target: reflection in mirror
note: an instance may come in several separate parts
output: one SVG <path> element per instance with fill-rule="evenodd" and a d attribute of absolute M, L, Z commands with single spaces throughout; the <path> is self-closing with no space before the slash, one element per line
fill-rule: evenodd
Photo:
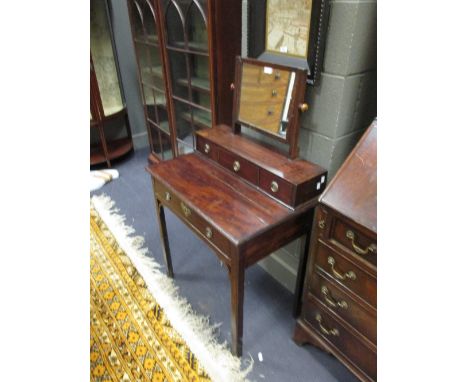
<path fill-rule="evenodd" d="M 239 111 L 239 122 L 244 123 L 250 126 L 281 138 L 286 139 L 287 128 L 289 123 L 288 119 L 295 79 L 295 73 L 289 71 L 261 65 L 257 65 L 244 62 L 242 66 Z"/>

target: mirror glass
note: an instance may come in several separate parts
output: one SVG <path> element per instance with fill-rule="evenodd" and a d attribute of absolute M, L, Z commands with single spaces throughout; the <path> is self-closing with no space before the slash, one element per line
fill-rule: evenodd
<path fill-rule="evenodd" d="M 239 122 L 282 138 L 286 139 L 287 128 L 289 123 L 288 118 L 289 111 L 295 79 L 295 72 L 292 72 L 262 65 L 257 65 L 244 62 L 242 66 L 239 111 Z"/>

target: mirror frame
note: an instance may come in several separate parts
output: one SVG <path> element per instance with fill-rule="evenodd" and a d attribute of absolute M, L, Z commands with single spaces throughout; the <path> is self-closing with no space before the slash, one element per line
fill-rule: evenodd
<path fill-rule="evenodd" d="M 296 68 L 249 58 L 243 58 L 236 56 L 234 91 L 233 104 L 233 121 L 232 126 L 234 134 L 240 134 L 243 126 L 254 130 L 275 140 L 288 145 L 288 157 L 292 159 L 296 158 L 299 153 L 298 141 L 301 111 L 305 111 L 308 107 L 304 102 L 307 77 L 307 69 Z M 267 66 L 275 69 L 284 70 L 295 74 L 295 79 L 290 103 L 288 113 L 288 119 L 289 123 L 287 129 L 285 137 L 272 133 L 257 126 L 239 120 L 242 77 L 243 63 L 263 67 Z"/>

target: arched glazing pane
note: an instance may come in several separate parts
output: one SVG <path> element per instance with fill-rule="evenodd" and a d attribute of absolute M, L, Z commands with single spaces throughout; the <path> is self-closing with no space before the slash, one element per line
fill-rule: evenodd
<path fill-rule="evenodd" d="M 157 43 L 158 41 L 158 37 L 156 27 L 156 21 L 155 14 L 153 8 L 147 0 L 141 0 L 141 6 L 143 14 L 145 37 L 148 42 Z"/>
<path fill-rule="evenodd" d="M 189 49 L 204 51 L 208 51 L 208 36 L 207 31 L 206 18 L 204 14 L 201 13 L 204 11 L 199 8 L 199 4 L 193 1 L 190 5 L 187 13 L 186 20 L 186 25 L 188 45 Z"/>
<path fill-rule="evenodd" d="M 174 1 L 170 1 L 167 5 L 165 15 L 167 40 L 167 44 L 172 46 L 183 47 L 185 46 L 184 31 L 184 24 L 182 12 L 180 8 L 178 8 L 179 4 Z"/>
<path fill-rule="evenodd" d="M 143 12 L 137 0 L 133 0 L 131 3 L 131 12 L 130 10 L 131 15 L 130 16 L 132 20 L 133 34 L 134 39 L 139 40 L 144 40 L 144 27 Z"/>
<path fill-rule="evenodd" d="M 99 88 L 100 94 L 105 116 L 111 115 L 122 110 L 124 106 L 123 103 L 113 48 L 112 44 L 110 26 L 107 19 L 106 5 L 104 0 L 91 0 L 90 5 L 90 14 L 91 18 L 90 23 L 90 33 L 91 39 L 90 43 L 93 60 L 94 68 Z"/>

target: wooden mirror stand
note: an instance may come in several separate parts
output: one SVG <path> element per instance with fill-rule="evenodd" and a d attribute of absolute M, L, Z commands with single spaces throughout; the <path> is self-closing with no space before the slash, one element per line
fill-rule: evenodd
<path fill-rule="evenodd" d="M 242 126 L 248 127 L 268 136 L 289 146 L 288 151 L 289 158 L 293 159 L 297 157 L 299 152 L 298 142 L 300 114 L 308 109 L 308 105 L 304 101 L 307 74 L 306 70 L 252 59 L 237 57 L 236 60 L 233 107 L 233 130 L 235 134 L 240 134 Z"/>

